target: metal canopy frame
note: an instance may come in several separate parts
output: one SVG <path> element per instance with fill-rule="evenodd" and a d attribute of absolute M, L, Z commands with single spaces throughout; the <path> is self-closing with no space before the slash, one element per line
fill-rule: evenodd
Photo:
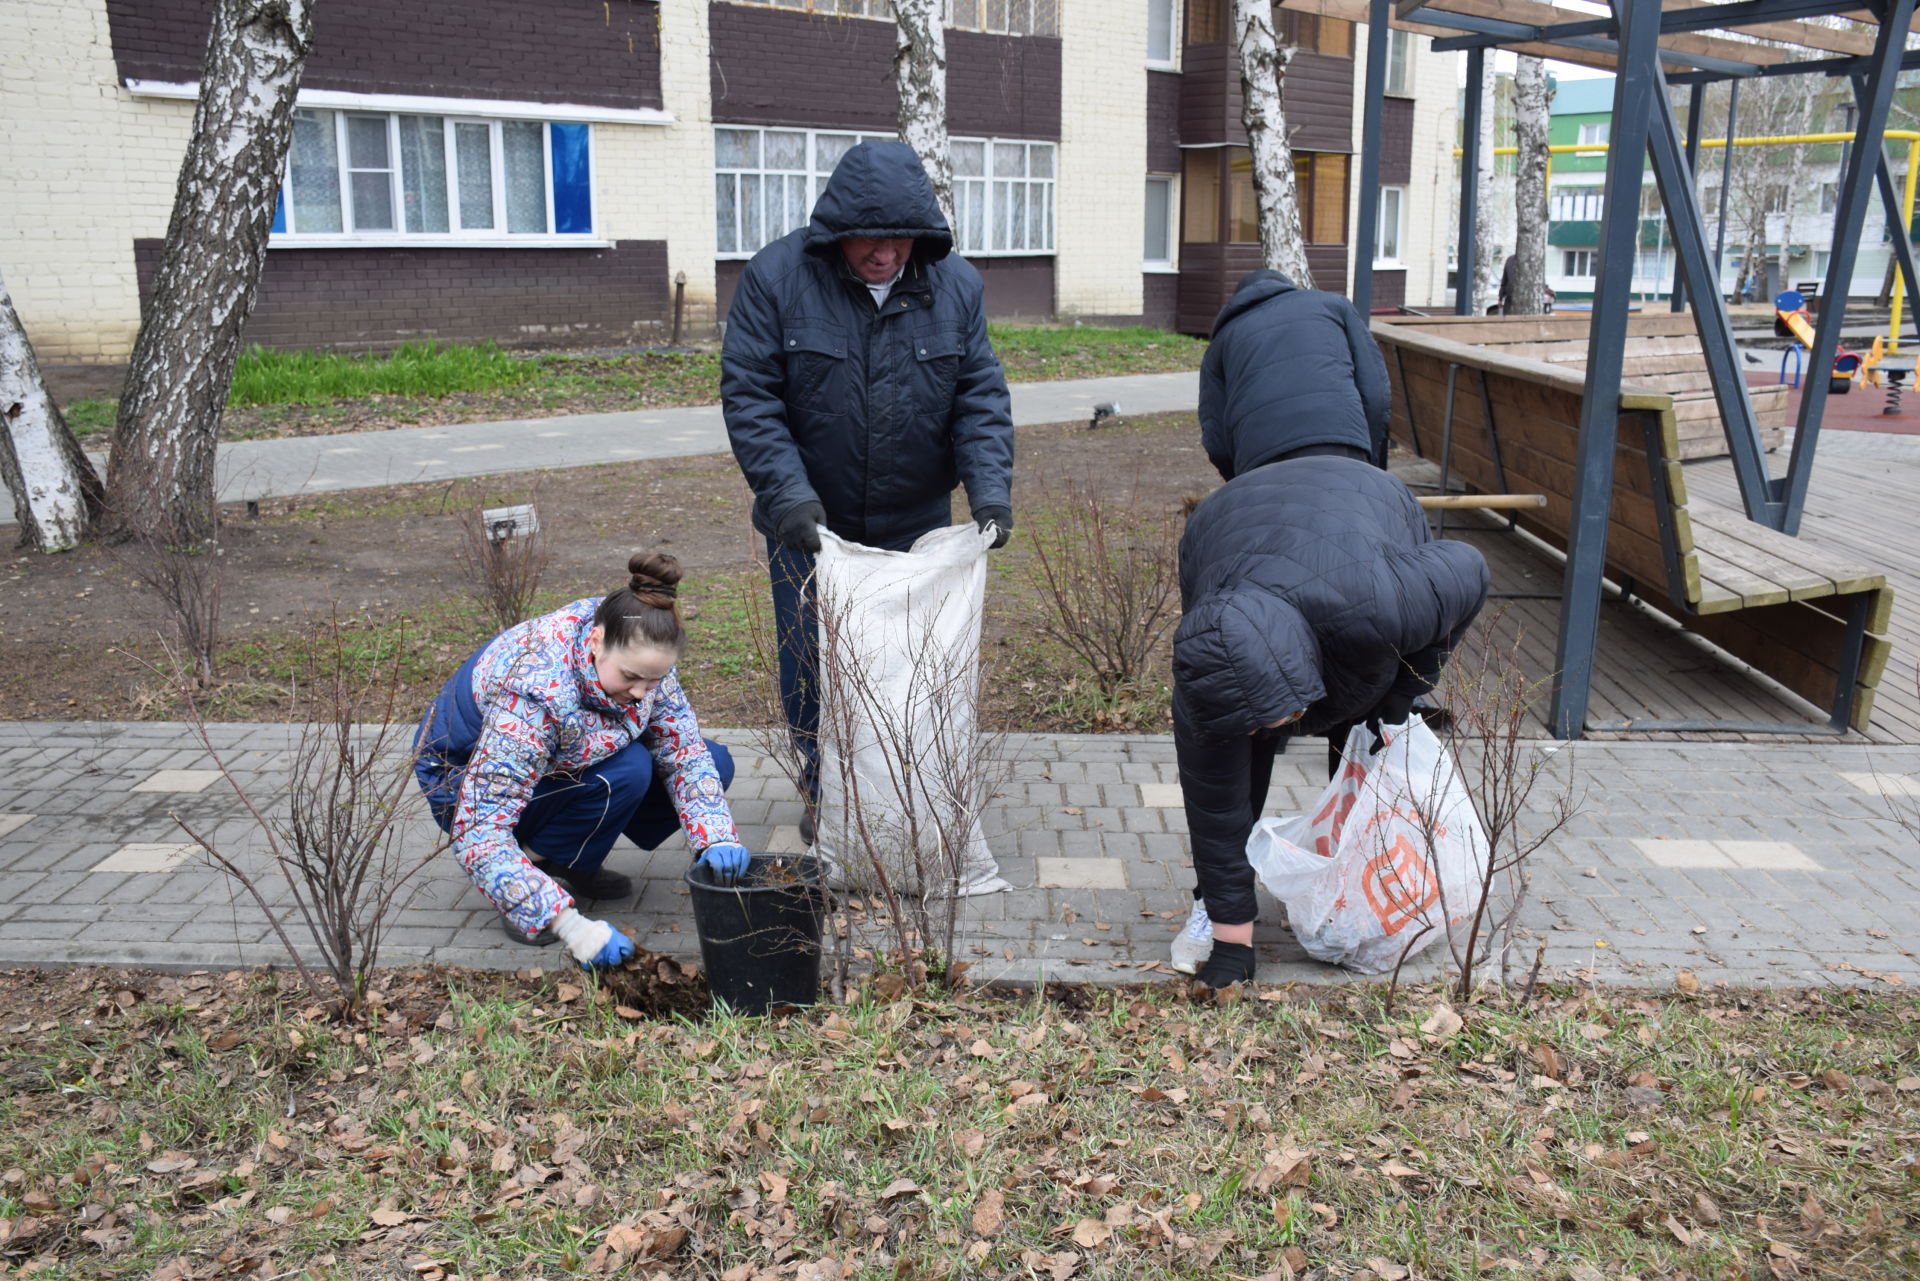
<path fill-rule="evenodd" d="M 1677 252 L 1675 311 L 1690 303 L 1748 518 L 1795 535 L 1803 513 L 1834 359 L 1845 307 L 1821 307 L 1786 475 L 1771 476 L 1719 280 L 1727 201 L 1721 201 L 1719 233 L 1710 245 L 1694 184 L 1703 85 L 1730 80 L 1728 138 L 1742 78 L 1813 74 L 1849 78 L 1858 114 L 1853 143 L 1844 158 L 1824 294 L 1843 298 L 1852 275 L 1866 213 L 1876 187 L 1909 297 L 1920 300 L 1920 272 L 1882 145 L 1898 72 L 1920 67 L 1920 50 L 1905 49 L 1918 0 L 1867 0 L 1876 25 L 1872 53 L 1832 56 L 1832 48 L 1863 48 L 1813 37 L 1797 51 L 1792 40 L 1752 45 L 1752 61 L 1726 55 L 1744 35 L 1717 39 L 1692 35 L 1665 48 L 1663 37 L 1753 27 L 1772 40 L 1806 17 L 1861 13 L 1861 0 L 1733 0 L 1662 7 L 1660 0 L 1611 0 L 1613 16 L 1584 18 L 1539 2 L 1493 6 L 1486 0 L 1367 0 L 1370 32 L 1384 31 L 1390 21 L 1458 33 L 1434 39 L 1435 50 L 1464 49 L 1468 62 L 1463 115 L 1456 312 L 1472 312 L 1481 92 L 1488 48 L 1543 45 L 1580 51 L 1580 61 L 1611 54 L 1616 77 L 1595 293 L 1591 313 L 1573 512 L 1565 566 L 1550 724 L 1555 737 L 1575 738 L 1586 729 L 1610 510 L 1628 310 L 1639 225 L 1643 157 L 1650 160 Z M 1354 300 L 1364 313 L 1371 304 L 1377 177 L 1386 40 L 1369 38 Z M 1677 83 L 1691 86 L 1686 134 L 1679 129 L 1668 89 Z M 1534 21 L 1547 14 L 1567 14 L 1567 21 Z M 1914 330 L 1920 340 L 1920 307 L 1915 307 Z M 1781 60 L 1799 51 L 1820 56 Z"/>

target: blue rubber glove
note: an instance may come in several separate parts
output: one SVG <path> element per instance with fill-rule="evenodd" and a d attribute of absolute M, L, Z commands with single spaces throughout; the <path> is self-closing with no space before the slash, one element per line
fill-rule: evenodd
<path fill-rule="evenodd" d="M 750 853 L 743 845 L 724 843 L 711 846 L 697 860 L 708 865 L 722 884 L 731 884 L 749 868 Z"/>
<path fill-rule="evenodd" d="M 566 909 L 553 922 L 554 932 L 583 969 L 617 965 L 634 955 L 635 949 L 632 940 L 606 922 L 586 917 L 571 909 Z"/>

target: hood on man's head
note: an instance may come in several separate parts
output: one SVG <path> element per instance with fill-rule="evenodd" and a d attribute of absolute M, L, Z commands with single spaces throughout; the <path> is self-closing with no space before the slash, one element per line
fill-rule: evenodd
<path fill-rule="evenodd" d="M 1238 737 L 1304 710 L 1325 696 L 1320 654 L 1312 630 L 1298 610 L 1278 596 L 1262 590 L 1221 592 L 1203 600 L 1185 614 L 1174 636 L 1173 658 L 1176 698 L 1184 719 L 1202 733 L 1214 737 Z"/>
<path fill-rule="evenodd" d="M 1217 315 L 1212 331 L 1216 336 L 1230 320 L 1278 295 L 1294 291 L 1299 288 L 1291 279 L 1279 271 L 1264 268 L 1249 272 L 1240 279 L 1233 294 Z"/>
<path fill-rule="evenodd" d="M 925 263 L 943 259 L 952 248 L 952 234 L 920 158 L 911 147 L 896 141 L 867 141 L 851 147 L 837 164 L 812 212 L 803 242 L 807 250 L 820 255 L 850 236 L 914 239 L 913 260 Z"/>

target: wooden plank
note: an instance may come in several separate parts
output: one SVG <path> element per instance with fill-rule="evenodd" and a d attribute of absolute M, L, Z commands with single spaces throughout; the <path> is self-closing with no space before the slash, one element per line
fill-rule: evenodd
<path fill-rule="evenodd" d="M 1701 503 L 1695 514 L 1696 525 L 1712 528 L 1716 536 L 1749 548 L 1756 555 L 1770 558 L 1814 580 L 1828 585 L 1828 590 L 1813 595 L 1848 594 L 1887 587 L 1885 574 L 1855 564 L 1796 538 L 1748 521 L 1743 514 L 1709 503 Z M 1801 594 L 1793 599 L 1806 599 Z"/>
<path fill-rule="evenodd" d="M 1710 580 L 1730 596 L 1711 600 L 1704 589 L 1699 604 L 1702 612 L 1720 612 L 1708 604 L 1726 608 L 1741 608 L 1772 604 L 1832 593 L 1830 580 L 1796 573 L 1789 567 L 1760 567 L 1765 560 L 1742 554 L 1752 550 L 1724 537 L 1712 528 L 1696 521 L 1692 530 L 1704 580 Z"/>

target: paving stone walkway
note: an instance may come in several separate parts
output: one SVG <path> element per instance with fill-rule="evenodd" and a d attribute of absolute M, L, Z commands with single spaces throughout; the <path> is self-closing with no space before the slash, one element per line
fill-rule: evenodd
<path fill-rule="evenodd" d="M 1683 969 L 1710 984 L 1920 984 L 1920 842 L 1889 815 L 1889 801 L 1920 813 L 1920 748 L 1853 745 L 1668 744 L 1619 742 L 1535 745 L 1556 769 L 1569 760 L 1586 800 L 1576 819 L 1535 859 L 1520 948 L 1528 964 L 1542 941 L 1548 971 L 1609 982 L 1667 984 Z M 169 815 L 177 812 L 210 840 L 265 868 L 263 841 L 190 727 L 170 723 L 0 723 L 0 965 L 83 964 L 208 968 L 282 960 L 259 910 L 204 864 Z M 1009 779 L 985 820 L 1011 891 L 967 901 L 961 952 L 981 979 L 1131 981 L 1165 978 L 1168 941 L 1187 913 L 1191 880 L 1171 739 L 1163 736 L 1021 736 L 1008 740 Z M 516 969 L 565 959 L 508 942 L 489 907 L 447 854 L 431 866 L 387 939 L 386 960 Z M 655 951 L 690 959 L 699 954 L 682 882 L 687 851 L 678 837 L 649 856 L 621 842 L 611 864 L 641 878 L 635 901 L 595 907 Z M 751 734 L 718 730 L 741 766 L 730 795 L 746 839 L 754 849 L 797 850 L 800 803 Z M 227 768 L 263 802 L 284 794 L 292 727 L 229 723 L 209 730 Z M 1344 974 L 1305 958 L 1268 907 L 1259 934 L 1263 981 L 1338 981 Z M 1320 792 L 1325 756 L 1303 749 L 1279 760 L 1268 812 L 1299 811 Z M 421 810 L 409 816 L 405 839 L 417 848 L 435 835 Z M 284 881 L 265 875 L 262 888 L 277 905 L 287 901 Z"/>

